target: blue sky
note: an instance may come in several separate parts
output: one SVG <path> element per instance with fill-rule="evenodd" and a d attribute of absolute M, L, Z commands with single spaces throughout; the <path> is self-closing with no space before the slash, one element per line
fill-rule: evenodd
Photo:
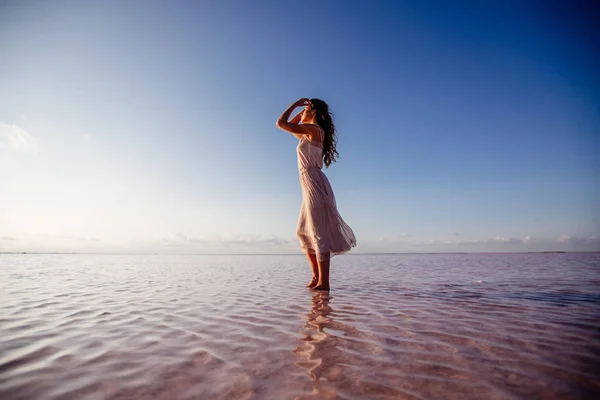
<path fill-rule="evenodd" d="M 34 2 L 4 1 L 0 9 L 0 251 L 299 252 L 295 230 L 301 199 L 295 155 L 296 138 L 274 127 L 278 115 L 300 96 L 326 99 L 335 114 L 341 160 L 325 171 L 333 184 L 341 214 L 354 230 L 360 245 L 355 252 L 402 251 L 475 251 L 600 250 L 600 85 L 592 39 L 596 34 L 588 1 L 540 6 L 535 2 L 441 2 L 331 1 L 326 2 L 240 1 L 72 1 Z"/>

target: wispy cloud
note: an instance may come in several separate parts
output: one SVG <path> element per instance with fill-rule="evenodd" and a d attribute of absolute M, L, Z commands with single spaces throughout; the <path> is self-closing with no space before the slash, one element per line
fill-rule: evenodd
<path fill-rule="evenodd" d="M 492 239 L 480 239 L 468 240 L 448 241 L 447 244 L 454 244 L 462 246 L 487 246 L 500 245 L 507 248 L 512 247 L 516 250 L 538 249 L 545 248 L 549 250 L 557 249 L 574 250 L 600 250 L 600 238 L 594 236 L 588 237 L 573 237 L 566 235 L 553 238 L 535 238 L 531 236 L 527 236 L 520 238 L 497 236 Z"/>
<path fill-rule="evenodd" d="M 512 238 L 500 236 L 497 236 L 491 241 L 495 243 L 512 244 L 523 244 L 523 240 L 518 238 Z"/>
<path fill-rule="evenodd" d="M 175 234 L 173 238 L 163 238 L 163 243 L 169 246 L 177 246 L 175 247 L 187 246 L 193 248 L 213 248 L 218 247 L 223 248 L 231 248 L 258 247 L 263 248 L 267 246 L 271 247 L 284 246 L 295 243 L 293 240 L 276 236 L 264 236 L 252 234 L 241 235 L 225 237 L 215 236 L 207 238 L 200 238 L 188 235 L 182 232 Z"/>
<path fill-rule="evenodd" d="M 33 235 L 16 237 L 7 235 L 0 237 L 3 251 L 70 252 L 106 252 L 186 254 L 302 254 L 297 238 L 251 234 L 242 234 L 223 237 L 219 235 L 200 237 L 180 232 L 160 238 L 148 238 L 119 243 L 92 237 L 64 235 Z M 498 236 L 487 239 L 462 239 L 457 238 L 441 239 L 414 238 L 408 235 L 395 238 L 383 238 L 379 240 L 362 240 L 359 245 L 351 254 L 363 253 L 442 252 L 524 252 L 547 251 L 600 251 L 600 236 L 579 237 L 564 235 L 556 237 L 535 238 L 531 236 L 525 236 L 521 238 Z"/>
<path fill-rule="evenodd" d="M 271 235 L 244 234 L 224 236 L 215 235 L 203 237 L 199 237 L 185 233 L 180 232 L 173 235 L 163 237 L 157 240 L 151 239 L 138 241 L 134 242 L 128 250 L 135 252 L 146 252 L 196 254 L 266 254 L 301 253 L 300 248 L 296 240 L 292 238 L 287 238 Z"/>
<path fill-rule="evenodd" d="M 99 239 L 92 237 L 87 237 L 71 235 L 70 235 L 48 234 L 43 236 L 50 239 L 58 240 L 83 242 L 88 242 L 90 241 L 95 242 L 99 241 Z"/>
<path fill-rule="evenodd" d="M 499 235 L 493 238 L 453 239 L 446 240 L 430 239 L 407 239 L 401 238 L 396 240 L 384 239 L 377 241 L 364 242 L 358 250 L 366 252 L 446 252 L 462 251 L 475 252 L 487 252 L 504 251 L 508 252 L 531 251 L 554 251 L 558 250 L 573 251 L 600 251 L 600 238 L 595 236 L 587 237 L 574 237 L 565 235 L 556 237 L 535 238 L 531 236 L 525 236 L 521 238 L 509 237 Z"/>
<path fill-rule="evenodd" d="M 17 125 L 0 122 L 0 155 L 3 153 L 37 153 L 38 147 L 36 138 L 33 135 L 23 128 Z"/>
<path fill-rule="evenodd" d="M 576 237 L 564 235 L 558 238 L 558 242 L 560 243 L 578 246 L 590 246 L 600 248 L 600 237 L 593 236 L 591 237 Z"/>

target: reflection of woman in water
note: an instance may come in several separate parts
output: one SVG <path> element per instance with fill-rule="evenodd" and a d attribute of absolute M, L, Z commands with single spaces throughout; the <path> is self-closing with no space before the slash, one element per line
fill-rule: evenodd
<path fill-rule="evenodd" d="M 292 351 L 299 357 L 295 364 L 304 370 L 313 383 L 313 392 L 314 398 L 338 398 L 338 389 L 356 386 L 356 368 L 364 365 L 365 359 L 355 354 L 364 354 L 366 351 L 356 339 L 360 337 L 366 337 L 356 327 L 347 324 L 341 320 L 352 321 L 350 315 L 332 308 L 333 298 L 329 292 L 317 291 L 312 295 L 310 311 L 306 314 L 305 323 L 300 331 L 300 344 Z"/>
<path fill-rule="evenodd" d="M 313 297 L 311 309 L 306 318 L 306 323 L 301 333 L 303 336 L 301 344 L 293 352 L 303 359 L 295 364 L 305 369 L 313 382 L 318 381 L 320 377 L 334 365 L 337 358 L 339 351 L 336 347 L 336 339 L 324 331 L 324 328 L 328 326 L 331 322 L 328 316 L 332 311 L 329 303 L 331 298 L 329 293 L 325 292 L 316 292 Z"/>
<path fill-rule="evenodd" d="M 311 99 L 303 98 L 292 104 L 278 119 L 277 125 L 280 129 L 290 132 L 300 139 L 297 147 L 298 165 L 303 199 L 297 229 L 297 233 L 302 249 L 306 253 L 312 268 L 312 278 L 307 287 L 317 290 L 329 290 L 330 257 L 347 252 L 357 244 L 353 231 L 343 220 L 337 209 L 335 197 L 329 182 L 322 170 L 323 164 L 327 167 L 336 160 L 338 153 L 336 149 L 336 130 L 327 103 L 319 99 Z M 289 118 L 294 109 L 304 106 L 304 110 L 289 121 Z"/>

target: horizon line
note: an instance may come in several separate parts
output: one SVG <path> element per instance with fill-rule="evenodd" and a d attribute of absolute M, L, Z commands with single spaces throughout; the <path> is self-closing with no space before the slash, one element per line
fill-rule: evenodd
<path fill-rule="evenodd" d="M 207 256 L 263 256 L 267 255 L 288 256 L 304 256 L 304 253 L 171 253 L 149 252 L 66 252 L 62 251 L 56 252 L 43 251 L 39 252 L 35 251 L 0 251 L 0 255 L 26 255 L 30 254 L 37 255 L 183 255 L 190 256 L 194 255 Z M 374 252 L 354 253 L 340 254 L 346 256 L 379 255 L 416 255 L 439 254 L 557 254 L 568 253 L 572 254 L 577 253 L 600 253 L 600 250 L 576 250 L 572 251 L 566 250 L 539 250 L 537 251 L 492 251 L 454 252 L 450 251 L 442 252 Z"/>

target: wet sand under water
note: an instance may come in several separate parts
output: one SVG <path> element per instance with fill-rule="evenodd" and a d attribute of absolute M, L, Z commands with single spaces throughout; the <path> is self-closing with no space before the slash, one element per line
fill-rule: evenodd
<path fill-rule="evenodd" d="M 310 276 L 308 264 L 301 256 L 0 255 L 0 399 L 476 399 L 591 399 L 600 397 L 600 254 L 440 254 L 436 255 L 365 255 L 343 256 L 333 260 L 332 291 L 313 293 L 304 287 Z"/>

